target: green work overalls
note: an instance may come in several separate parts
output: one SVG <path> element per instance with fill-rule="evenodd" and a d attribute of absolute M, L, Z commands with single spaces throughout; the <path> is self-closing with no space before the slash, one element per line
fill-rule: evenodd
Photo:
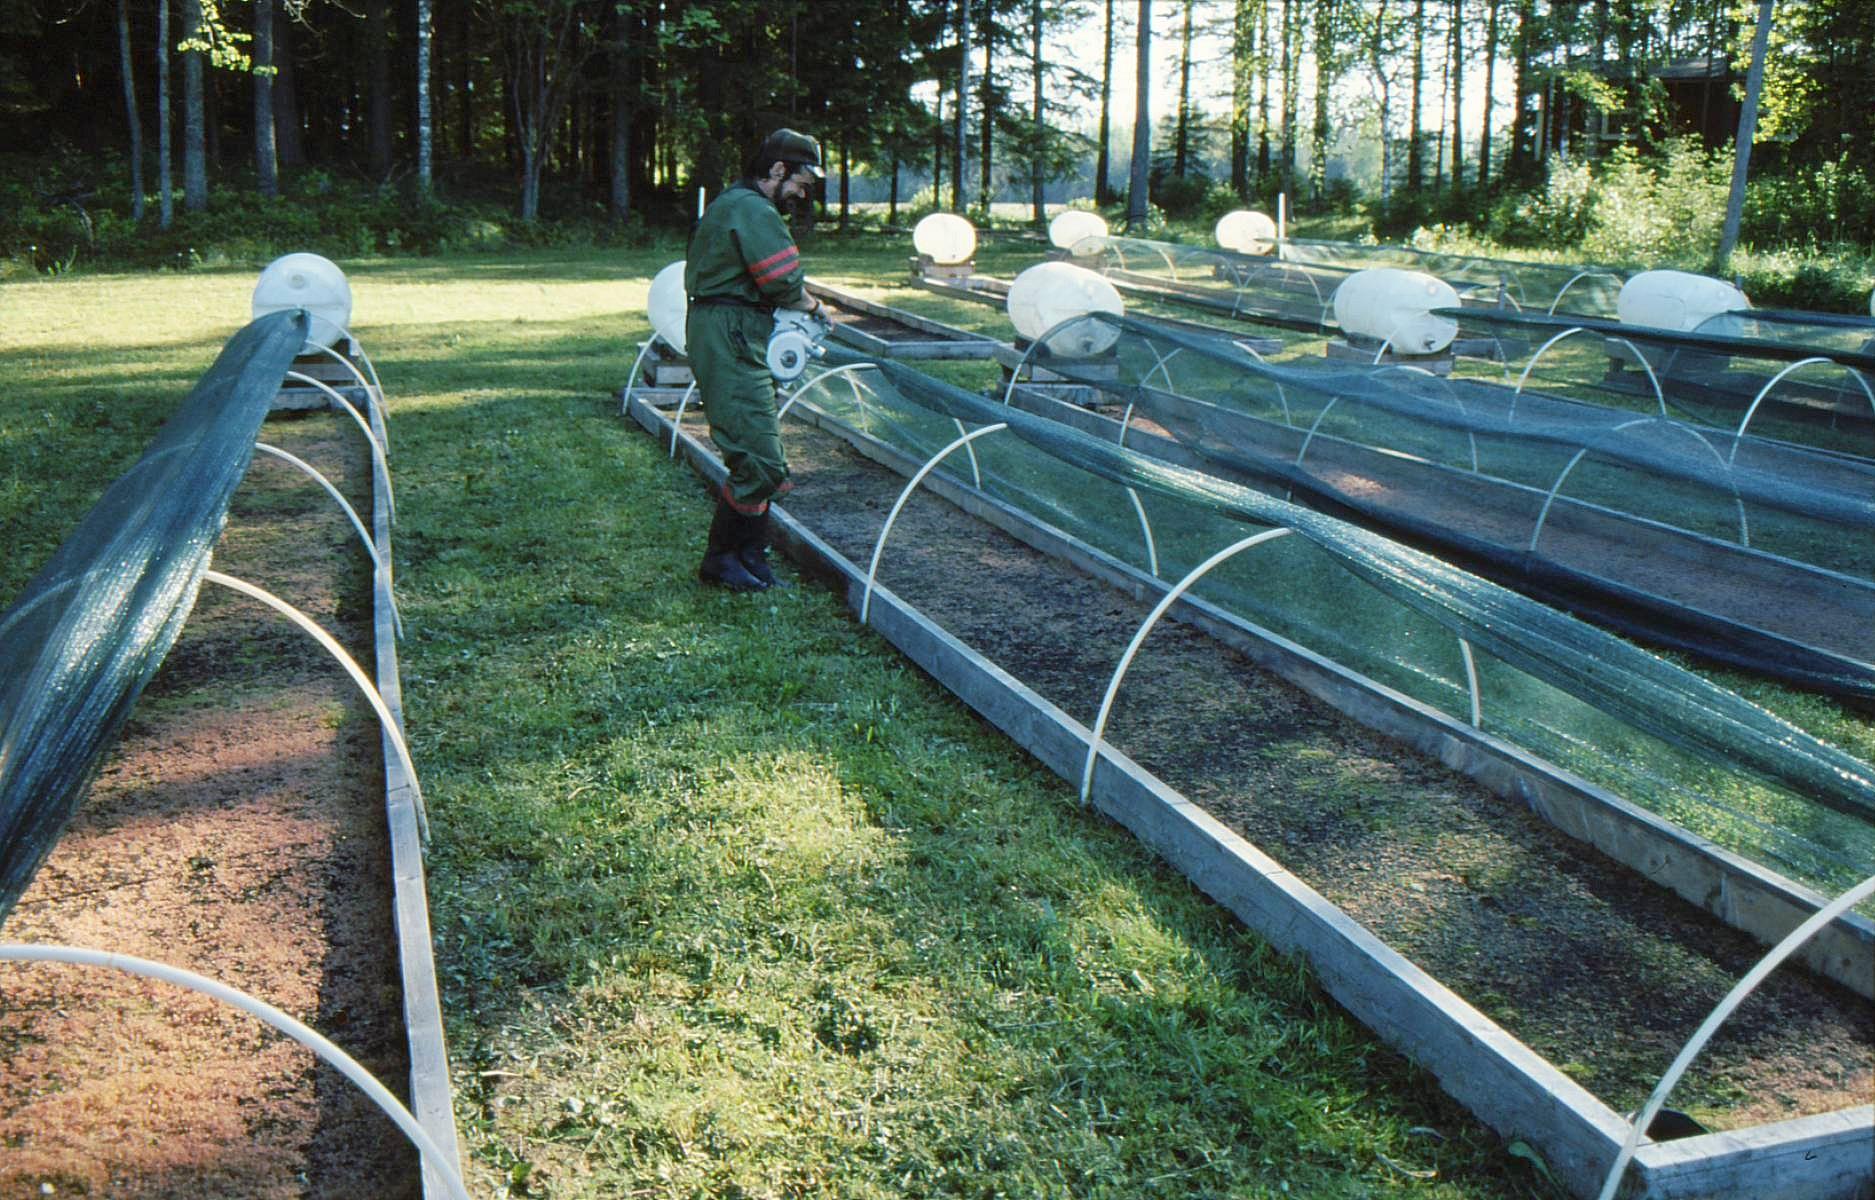
<path fill-rule="evenodd" d="M 745 179 L 726 190 L 710 204 L 689 241 L 684 279 L 689 300 L 686 345 L 712 434 L 728 469 L 727 497 L 739 511 L 762 512 L 768 499 L 786 487 L 788 468 L 780 437 L 775 385 L 765 358 L 775 307 L 795 303 L 803 296 L 804 274 L 798 250 L 775 204 Z"/>

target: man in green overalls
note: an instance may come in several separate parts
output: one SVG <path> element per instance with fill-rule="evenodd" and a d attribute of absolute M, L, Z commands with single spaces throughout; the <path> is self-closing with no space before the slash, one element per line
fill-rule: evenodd
<path fill-rule="evenodd" d="M 782 216 L 783 205 L 807 197 L 823 175 L 820 148 L 813 138 L 783 128 L 768 136 L 747 162 L 743 178 L 719 195 L 708 207 L 690 239 L 683 279 L 688 297 L 687 350 L 713 437 L 728 467 L 728 479 L 720 491 L 699 579 L 735 591 L 759 591 L 777 584 L 766 560 L 769 499 L 791 487 L 780 437 L 775 384 L 765 357 L 776 307 L 816 313 L 822 304 L 806 293 L 800 255 Z"/>

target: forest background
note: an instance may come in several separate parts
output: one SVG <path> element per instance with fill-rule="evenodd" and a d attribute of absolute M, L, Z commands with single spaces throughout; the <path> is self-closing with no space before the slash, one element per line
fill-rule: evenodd
<path fill-rule="evenodd" d="M 1226 210 L 1283 206 L 1302 231 L 1632 266 L 1727 270 L 1762 304 L 1866 312 L 1875 275 L 1875 6 L 1860 0 L 1330 0 L 711 0 L 0 0 L 0 275 L 258 262 L 297 249 L 344 258 L 548 245 L 634 244 L 683 234 L 697 201 L 735 176 L 739 150 L 779 123 L 817 132 L 827 145 L 829 177 L 806 237 L 901 226 L 937 208 L 968 212 L 981 224 L 1037 224 L 1062 203 L 1103 209 L 1135 233 L 1199 242 Z M 1735 258 L 1719 254 L 1755 35 L 1761 16 L 1771 16 Z"/>

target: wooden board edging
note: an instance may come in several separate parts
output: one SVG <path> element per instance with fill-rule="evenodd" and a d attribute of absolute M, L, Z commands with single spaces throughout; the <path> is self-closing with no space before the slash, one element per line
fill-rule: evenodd
<path fill-rule="evenodd" d="M 393 912 L 396 926 L 406 1035 L 410 1054 L 410 1112 L 461 1175 L 461 1165 L 428 910 L 423 854 L 417 811 L 417 792 L 388 731 L 381 736 L 393 883 Z M 396 645 L 392 568 L 390 503 L 386 490 L 373 486 L 373 534 L 381 561 L 374 573 L 375 684 L 401 731 L 404 723 Z M 439 1198 L 450 1194 L 442 1178 L 426 1164 L 421 1172 L 424 1197 Z M 382 395 L 374 392 L 368 410 L 373 433 L 386 446 Z"/>

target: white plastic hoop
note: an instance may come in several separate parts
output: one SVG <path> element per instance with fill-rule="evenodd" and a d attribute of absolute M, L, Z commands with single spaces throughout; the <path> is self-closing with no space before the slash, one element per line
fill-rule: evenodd
<path fill-rule="evenodd" d="M 1293 532 L 1289 527 L 1278 527 L 1247 537 L 1215 553 L 1192 570 L 1162 597 L 1145 619 L 1125 650 L 1107 687 L 1090 739 L 1080 787 L 1080 799 L 1083 806 L 1089 802 L 1093 772 L 1103 740 L 1104 731 L 1124 675 L 1147 636 L 1165 612 L 1205 575 L 1224 561 L 1249 548 Z"/>
<path fill-rule="evenodd" d="M 374 463 L 384 486 L 388 513 L 393 523 L 395 519 L 395 500 L 391 480 L 387 454 L 375 431 L 353 404 L 340 393 L 325 383 L 299 372 L 288 371 L 284 377 L 313 385 L 339 404 L 354 420 L 364 433 L 373 453 Z"/>
<path fill-rule="evenodd" d="M 1720 1002 L 1680 1051 L 1634 1120 L 1628 1136 L 1607 1175 L 1597 1200 L 1613 1200 L 1622 1178 L 1639 1145 L 1639 1141 L 1690 1064 L 1736 1007 L 1776 968 L 1821 929 L 1875 893 L 1875 876 L 1871 876 L 1810 916 L 1757 962 Z"/>
<path fill-rule="evenodd" d="M 206 995 L 252 1015 L 307 1048 L 347 1078 L 383 1111 L 418 1149 L 425 1165 L 438 1174 L 455 1200 L 470 1200 L 457 1166 L 414 1117 L 378 1080 L 334 1043 L 276 1007 L 211 978 L 178 967 L 128 955 L 82 947 L 0 943 L 0 961 L 59 963 L 69 965 L 101 967 L 157 980 Z"/>
<path fill-rule="evenodd" d="M 232 576 L 209 569 L 202 574 L 204 581 L 216 583 L 259 601 L 283 615 L 312 637 L 331 654 L 359 688 L 375 712 L 392 744 L 409 779 L 414 806 L 424 842 L 428 842 L 429 834 L 426 811 L 415 768 L 402 728 L 374 684 L 345 649 L 320 626 L 295 607 L 264 589 Z"/>
<path fill-rule="evenodd" d="M 1553 336 L 1541 346 L 1526 365 L 1519 377 L 1506 416 L 1506 425 L 1513 419 L 1517 400 L 1531 372 L 1542 355 L 1557 343 L 1574 334 L 1586 332 L 1586 328 L 1577 326 L 1565 330 Z M 1626 345 L 1632 350 L 1646 373 L 1656 393 L 1660 416 L 1667 417 L 1663 390 L 1651 365 L 1646 358 L 1630 340 L 1619 336 L 1610 339 Z"/>
<path fill-rule="evenodd" d="M 870 600 L 874 587 L 878 565 L 887 539 L 899 513 L 917 487 L 949 454 L 982 436 L 1009 428 L 1007 423 L 997 423 L 976 429 L 954 440 L 929 460 L 911 478 L 902 490 L 889 513 L 875 544 L 864 587 L 860 617 L 862 625 L 868 623 Z"/>
<path fill-rule="evenodd" d="M 1740 442 L 1750 421 L 1759 407 L 1775 386 L 1787 376 L 1805 366 L 1821 363 L 1836 365 L 1834 360 L 1824 356 L 1811 356 L 1790 364 L 1778 372 L 1758 393 L 1746 411 L 1736 431 L 1731 456 L 1735 457 Z M 1858 382 L 1870 402 L 1872 415 L 1875 415 L 1875 393 L 1860 371 L 1852 367 L 1844 367 Z"/>

